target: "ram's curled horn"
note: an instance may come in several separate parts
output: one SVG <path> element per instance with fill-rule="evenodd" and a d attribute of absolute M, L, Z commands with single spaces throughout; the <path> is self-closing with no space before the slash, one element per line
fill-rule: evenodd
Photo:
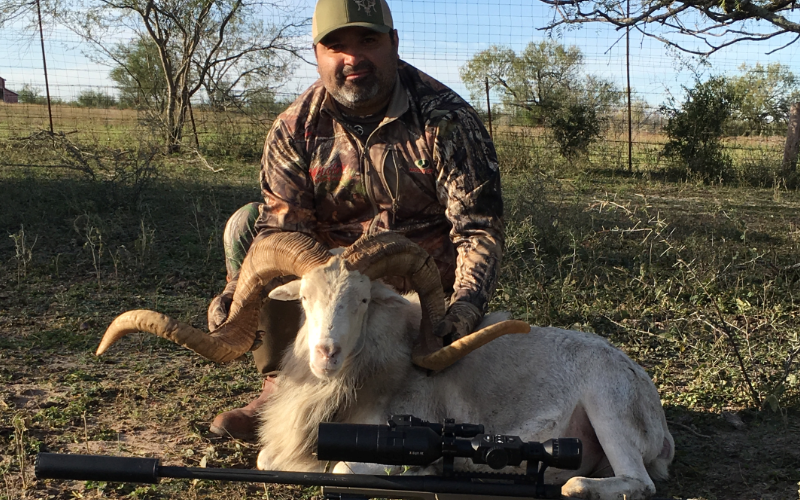
<path fill-rule="evenodd" d="M 373 279 L 391 276 L 402 276 L 410 279 L 412 286 L 419 296 L 423 312 L 419 337 L 416 339 L 411 362 L 425 369 L 436 371 L 444 369 L 476 349 L 503 335 L 513 333 L 527 333 L 531 326 L 521 321 L 511 320 L 498 323 L 464 337 L 448 346 L 442 346 L 442 339 L 434 336 L 432 327 L 439 324 L 446 312 L 444 294 L 438 269 L 432 257 L 423 249 L 402 235 L 391 231 L 360 238 L 341 255 L 348 260 L 350 267 Z"/>
<path fill-rule="evenodd" d="M 227 320 L 216 330 L 208 334 L 194 327 L 181 323 L 155 311 L 139 310 L 129 311 L 116 318 L 108 328 L 95 354 L 100 355 L 118 340 L 129 333 L 141 331 L 151 333 L 170 340 L 191 349 L 207 359 L 217 362 L 227 362 L 237 358 L 252 349 L 255 341 L 263 288 L 276 277 L 290 275 L 301 276 L 311 269 L 327 262 L 331 256 L 328 250 L 312 238 L 301 233 L 274 233 L 254 243 L 243 263 Z"/>
<path fill-rule="evenodd" d="M 450 344 L 430 354 L 417 356 L 414 359 L 414 363 L 419 366 L 434 371 L 438 371 L 446 368 L 473 351 L 502 335 L 528 333 L 532 327 L 527 323 L 519 320 L 505 320 L 483 328 L 457 340 Z"/>
<path fill-rule="evenodd" d="M 433 336 L 433 327 L 443 319 L 445 314 L 445 298 L 438 269 L 434 260 L 425 250 L 401 234 L 393 232 L 384 232 L 360 238 L 348 248 L 341 256 L 347 260 L 350 268 L 358 271 L 372 279 L 394 276 L 401 276 L 410 280 L 412 288 L 418 293 L 423 312 L 419 339 L 430 340 Z M 437 346 L 441 347 L 440 339 Z"/>

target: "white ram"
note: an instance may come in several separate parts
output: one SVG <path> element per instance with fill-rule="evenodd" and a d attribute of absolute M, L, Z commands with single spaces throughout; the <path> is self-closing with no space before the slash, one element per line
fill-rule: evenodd
<path fill-rule="evenodd" d="M 356 245 L 339 257 L 315 248 L 312 264 L 277 273 L 295 275 L 302 278 L 272 290 L 270 297 L 275 300 L 301 299 L 304 315 L 296 342 L 284 355 L 277 391 L 264 411 L 258 467 L 269 470 L 321 470 L 322 464 L 314 458 L 318 423 L 329 421 L 383 425 L 390 414 L 411 414 L 432 422 L 452 417 L 458 422 L 482 423 L 489 433 L 521 436 L 524 441 L 543 441 L 555 437 L 577 437 L 583 441 L 584 457 L 580 471 L 548 470 L 546 481 L 561 485 L 564 496 L 598 499 L 644 499 L 655 493 L 653 479 L 664 479 L 675 451 L 656 389 L 644 370 L 600 336 L 576 331 L 533 327 L 528 334 L 502 337 L 433 376 L 411 363 L 413 343 L 419 346 L 443 314 L 441 289 L 431 292 L 421 270 L 431 266 L 423 257 L 376 256 L 384 252 Z M 241 348 L 228 353 L 228 345 L 252 343 L 252 338 L 232 342 L 226 328 L 242 333 L 256 328 L 227 325 L 201 340 L 189 327 L 165 318 L 156 326 L 153 312 L 131 311 L 111 324 L 98 353 L 129 331 L 148 331 L 181 343 L 210 358 L 224 361 L 242 354 Z M 252 315 L 254 296 L 276 273 L 258 269 L 251 290 L 241 292 L 241 276 L 230 317 Z M 398 274 L 409 276 L 420 296 L 401 296 L 375 278 Z M 346 468 L 361 473 L 381 473 L 384 467 L 349 463 Z M 504 318 L 488 315 L 485 324 Z M 225 356 L 217 354 L 221 342 Z"/>

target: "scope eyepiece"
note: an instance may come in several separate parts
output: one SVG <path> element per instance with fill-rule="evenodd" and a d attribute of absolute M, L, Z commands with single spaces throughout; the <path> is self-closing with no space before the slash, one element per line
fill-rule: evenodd
<path fill-rule="evenodd" d="M 577 438 L 558 438 L 556 439 L 551 439 L 543 443 L 544 450 L 549 456 L 547 462 L 550 466 L 561 469 L 576 470 L 580 467 L 582 459 L 582 442 Z"/>

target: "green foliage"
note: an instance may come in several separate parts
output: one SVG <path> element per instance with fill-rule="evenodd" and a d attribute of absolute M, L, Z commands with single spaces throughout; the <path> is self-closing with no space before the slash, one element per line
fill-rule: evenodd
<path fill-rule="evenodd" d="M 288 106 L 290 102 L 276 100 L 273 92 L 267 88 L 256 91 L 225 95 L 218 94 L 210 103 L 196 106 L 196 110 L 210 111 L 204 114 L 203 128 L 206 132 L 201 139 L 200 149 L 205 154 L 219 158 L 234 158 L 250 161 L 258 161 L 262 154 L 264 140 L 276 117 Z"/>
<path fill-rule="evenodd" d="M 731 119 L 724 129 L 728 135 L 785 135 L 787 126 L 789 113 L 792 103 L 800 101 L 800 80 L 785 66 L 778 63 L 773 63 L 766 66 L 757 63 L 751 67 L 745 64 L 740 67 L 742 74 L 728 79 L 736 104 Z"/>
<path fill-rule="evenodd" d="M 26 83 L 18 93 L 18 99 L 20 103 L 31 104 L 47 104 L 46 96 L 41 95 L 41 90 L 38 88 Z"/>
<path fill-rule="evenodd" d="M 598 139 L 602 132 L 603 119 L 597 115 L 597 109 L 587 103 L 577 102 L 572 102 L 561 107 L 547 119 L 552 134 L 559 147 L 559 152 L 566 158 L 571 159 L 580 154 L 586 154 L 591 143 Z"/>
<path fill-rule="evenodd" d="M 85 90 L 80 93 L 76 101 L 77 105 L 82 107 L 101 108 L 109 108 L 117 106 L 117 99 L 113 96 L 107 93 L 89 89 L 91 90 Z"/>
<path fill-rule="evenodd" d="M 619 103 L 620 93 L 611 82 L 592 76 L 584 76 L 582 72 L 583 55 L 576 46 L 567 47 L 551 40 L 537 43 L 531 41 L 519 56 L 509 48 L 494 46 L 477 54 L 460 69 L 461 77 L 476 102 L 483 101 L 487 79 L 492 90 L 500 96 L 504 107 L 512 112 L 519 121 L 527 125 L 545 126 L 550 129 L 563 155 L 570 159 L 586 152 L 588 145 L 598 138 L 603 129 L 602 115 L 608 107 Z"/>
<path fill-rule="evenodd" d="M 565 97 L 573 93 L 575 84 L 580 78 L 580 69 L 583 63 L 583 55 L 577 47 L 566 47 L 554 41 L 549 40 L 538 43 L 532 42 L 528 44 L 521 54 L 517 55 L 512 49 L 494 46 L 477 54 L 460 69 L 461 77 L 470 92 L 473 99 L 480 102 L 485 93 L 485 82 L 487 78 L 492 89 L 500 94 L 503 104 L 507 107 L 527 111 L 532 125 L 542 125 L 547 112 L 559 107 L 559 102 Z"/>
<path fill-rule="evenodd" d="M 109 72 L 109 76 L 117 85 L 120 95 L 120 106 L 141 109 L 153 109 L 160 112 L 164 109 L 167 91 L 166 82 L 157 46 L 150 38 L 140 37 L 129 43 L 120 43 L 112 49 L 113 58 L 120 64 Z"/>
<path fill-rule="evenodd" d="M 686 100 L 677 108 L 673 98 L 660 109 L 669 118 L 665 130 L 669 139 L 663 150 L 663 155 L 680 161 L 681 168 L 691 175 L 695 175 L 707 182 L 725 180 L 731 176 L 731 158 L 724 152 L 721 140 L 726 122 L 732 115 L 737 97 L 725 77 L 713 77 L 704 82 L 696 81 L 694 88 L 684 88 L 686 92 Z"/>

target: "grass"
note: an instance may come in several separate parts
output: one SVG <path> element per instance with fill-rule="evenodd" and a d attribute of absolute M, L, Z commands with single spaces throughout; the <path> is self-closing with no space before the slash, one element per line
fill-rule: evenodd
<path fill-rule="evenodd" d="M 590 161 L 577 168 L 565 164 L 537 138 L 520 134 L 513 140 L 497 140 L 504 176 L 508 240 L 501 281 L 492 304 L 532 323 L 588 330 L 608 338 L 646 368 L 658 387 L 677 445 L 671 480 L 658 485 L 660 497 L 716 499 L 797 498 L 800 456 L 800 402 L 798 286 L 800 279 L 800 193 L 780 186 L 758 187 L 706 185 L 663 175 L 657 164 L 629 175 L 618 163 Z M 206 305 L 225 285 L 221 233 L 226 217 L 246 202 L 259 199 L 256 164 L 213 159 L 224 169 L 215 173 L 190 156 L 148 160 L 156 173 L 140 186 L 137 176 L 89 176 L 80 170 L 0 167 L 0 263 L 0 499 L 72 498 L 308 498 L 318 494 L 314 489 L 176 480 L 148 486 L 93 482 L 35 481 L 32 466 L 35 453 L 44 451 L 161 457 L 166 465 L 249 468 L 254 466 L 257 449 L 253 444 L 217 438 L 207 431 L 213 415 L 251 400 L 260 382 L 248 360 L 217 366 L 153 336 L 133 335 L 99 359 L 92 354 L 106 326 L 118 313 L 135 308 L 154 309 L 204 328 Z M 9 140 L 0 142 L 0 163 L 48 161 L 67 155 L 66 150 Z M 116 165 L 126 173 L 144 161 L 135 154 L 115 162 L 105 147 L 75 140 L 91 166 Z M 605 145 L 594 158 L 613 158 L 613 147 Z M 639 149 L 636 156 L 644 163 L 649 153 Z"/>
<path fill-rule="evenodd" d="M 99 108 L 86 108 L 63 104 L 51 105 L 54 130 L 65 135 L 68 139 L 84 145 L 99 146 L 105 149 L 140 149 L 142 144 L 162 141 L 158 119 L 146 112 L 133 109 Z M 274 111 L 252 114 L 235 111 L 217 112 L 204 109 L 193 109 L 194 124 L 187 118 L 184 143 L 189 151 L 195 148 L 195 131 L 200 152 L 215 158 L 234 158 L 257 162 L 260 156 L 264 138 L 275 117 Z M 5 140 L 12 144 L 42 130 L 50 130 L 50 120 L 47 106 L 38 104 L 10 104 L 0 103 L 0 140 Z M 47 166 L 63 164 L 56 155 L 38 155 L 33 163 L 27 158 L 14 155 L 7 150 L 3 163 Z M 40 153 L 46 151 L 37 144 Z M 190 161 L 198 161 L 196 157 Z"/>

